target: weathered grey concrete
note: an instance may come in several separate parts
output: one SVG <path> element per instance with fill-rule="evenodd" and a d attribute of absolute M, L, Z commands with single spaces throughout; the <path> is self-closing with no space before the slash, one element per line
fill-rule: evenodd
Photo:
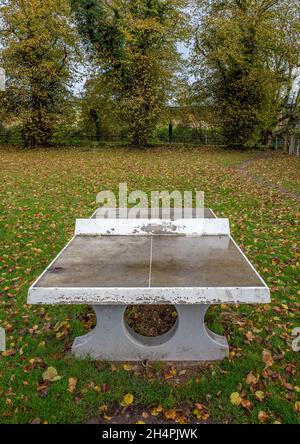
<path fill-rule="evenodd" d="M 228 356 L 229 349 L 226 338 L 211 332 L 204 324 L 204 318 L 209 305 L 177 305 L 178 319 L 174 327 L 164 335 L 153 338 L 148 338 L 138 335 L 129 328 L 124 318 L 126 306 L 93 306 L 98 320 L 94 330 L 84 336 L 76 338 L 72 348 L 74 355 L 78 357 L 90 357 L 94 359 L 108 361 L 140 361 L 144 360 L 153 361 L 207 361 L 220 360 Z"/>
<path fill-rule="evenodd" d="M 230 238 L 226 236 L 202 236 L 196 237 L 174 236 L 155 236 L 151 237 L 129 236 L 104 236 L 100 237 L 88 236 L 77 236 L 41 278 L 35 286 L 43 288 L 55 287 L 64 288 L 96 288 L 118 288 L 177 287 L 222 287 L 226 288 L 237 287 L 263 287 L 263 283 Z"/>

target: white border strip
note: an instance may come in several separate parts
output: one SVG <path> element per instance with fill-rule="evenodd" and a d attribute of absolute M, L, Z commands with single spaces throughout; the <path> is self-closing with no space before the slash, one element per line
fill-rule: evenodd
<path fill-rule="evenodd" d="M 150 220 L 146 219 L 137 220 L 133 219 L 77 219 L 75 231 L 75 235 L 106 235 L 115 236 L 136 235 L 144 236 L 157 234 L 174 235 L 184 235 L 189 236 L 193 235 L 202 236 L 208 235 L 215 236 L 230 236 L 229 219 L 180 219 L 175 221 L 155 219 Z"/>

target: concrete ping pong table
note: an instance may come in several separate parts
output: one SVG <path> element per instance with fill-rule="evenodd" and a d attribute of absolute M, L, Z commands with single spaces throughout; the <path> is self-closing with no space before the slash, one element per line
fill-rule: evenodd
<path fill-rule="evenodd" d="M 265 283 L 231 237 L 228 219 L 217 219 L 212 210 L 206 209 L 202 218 L 176 219 L 171 216 L 167 220 L 162 218 L 152 219 L 144 214 L 142 219 L 105 218 L 97 212 L 89 219 L 80 219 L 76 221 L 75 236 L 30 288 L 28 298 L 28 304 L 87 304 L 93 306 L 97 319 L 97 325 L 91 332 L 75 339 L 72 349 L 74 356 L 110 361 L 207 361 L 220 360 L 228 355 L 229 347 L 226 338 L 215 334 L 206 327 L 204 320 L 207 309 L 213 304 L 257 304 L 270 302 L 270 292 Z M 145 337 L 138 334 L 129 327 L 124 317 L 126 306 L 139 304 L 174 304 L 178 313 L 176 324 L 166 334 L 156 337 Z"/>

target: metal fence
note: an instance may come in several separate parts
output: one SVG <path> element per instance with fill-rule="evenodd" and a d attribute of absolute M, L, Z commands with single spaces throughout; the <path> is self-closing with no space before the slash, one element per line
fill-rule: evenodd
<path fill-rule="evenodd" d="M 149 141 L 149 145 L 166 145 L 170 144 L 174 145 L 209 146 L 226 146 L 225 140 L 219 132 L 211 130 L 195 131 L 189 128 L 181 128 L 180 131 L 174 131 L 170 140 L 167 129 L 158 130 L 154 136 Z M 73 132 L 67 132 L 55 135 L 52 142 L 53 146 L 61 147 L 76 146 L 82 147 L 97 146 L 127 146 L 131 143 L 126 133 L 114 133 L 98 135 L 85 133 L 78 131 Z M 16 128 L 5 130 L 0 127 L 0 144 L 15 145 L 22 145 L 23 142 L 20 130 Z M 276 151 L 285 149 L 283 138 L 278 137 L 271 140 L 265 148 L 272 149 Z M 295 153 L 296 155 L 300 157 L 300 138 L 296 138 Z M 291 150 L 286 150 L 290 154 L 294 154 Z M 237 148 L 240 146 L 237 144 Z"/>
<path fill-rule="evenodd" d="M 205 132 L 193 132 L 188 130 L 184 131 L 174 131 L 171 140 L 167 131 L 157 131 L 149 140 L 149 145 L 161 144 L 165 145 L 170 144 L 213 145 L 219 146 L 224 145 L 224 140 L 222 136 L 215 131 Z M 95 134 L 88 134 L 77 132 L 68 132 L 55 135 L 52 142 L 54 146 L 89 146 L 90 144 L 97 145 L 128 145 L 130 142 L 127 134 L 121 133 L 116 133 L 104 134 L 96 136 Z M 21 132 L 15 129 L 5 131 L 0 131 L 0 143 L 5 144 L 23 144 Z"/>

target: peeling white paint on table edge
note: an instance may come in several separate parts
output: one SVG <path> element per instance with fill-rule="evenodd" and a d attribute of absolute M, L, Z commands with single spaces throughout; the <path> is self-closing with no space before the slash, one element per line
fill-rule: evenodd
<path fill-rule="evenodd" d="M 204 288 L 198 287 L 186 287 L 134 288 L 45 288 L 31 287 L 29 291 L 28 304 L 77 304 L 100 305 L 126 305 L 137 304 L 162 305 L 167 303 L 180 305 L 201 304 L 247 304 L 266 303 L 270 302 L 270 296 L 268 287 L 227 287 L 223 288 L 209 287 Z"/>

